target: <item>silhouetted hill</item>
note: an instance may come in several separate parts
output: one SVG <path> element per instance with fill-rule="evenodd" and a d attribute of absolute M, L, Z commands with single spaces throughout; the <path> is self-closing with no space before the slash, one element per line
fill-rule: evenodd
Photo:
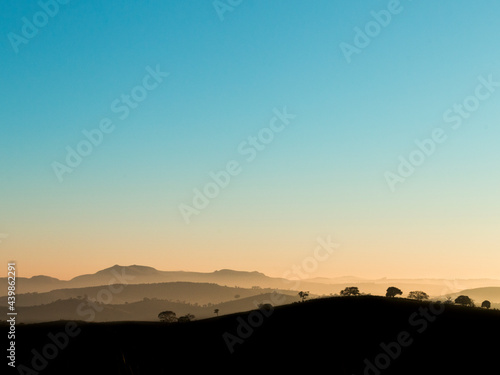
<path fill-rule="evenodd" d="M 67 327 L 68 333 L 75 333 L 75 337 L 65 340 L 63 334 L 66 322 L 59 322 L 18 326 L 16 341 L 17 363 L 32 367 L 31 362 L 34 354 L 42 352 L 55 337 L 63 349 L 58 349 L 56 355 L 46 349 L 52 358 L 45 363 L 38 356 L 40 374 L 132 374 L 211 373 L 223 374 L 256 373 L 326 373 L 347 375 L 414 374 L 492 374 L 498 372 L 498 340 L 492 338 L 500 338 L 500 312 L 449 305 L 441 312 L 441 306 L 429 303 L 369 296 L 320 299 L 278 307 L 270 312 L 253 311 L 186 323 L 169 324 L 155 323 L 78 323 L 77 328 Z M 224 338 L 232 340 L 232 354 Z M 380 371 L 373 366 L 384 367 Z"/>
<path fill-rule="evenodd" d="M 16 276 L 16 289 L 19 293 L 38 292 L 50 291 L 55 289 L 62 288 L 67 285 L 68 281 L 63 281 L 52 277 L 40 275 L 38 276 L 34 276 L 30 278 L 20 277 Z M 6 285 L 7 281 L 7 277 L 1 277 L 0 282 Z M 0 296 L 6 296 L 7 292 L 3 290 L 0 292 Z"/>
<path fill-rule="evenodd" d="M 37 276 L 30 278 L 17 277 L 16 288 L 19 294 L 36 292 L 40 293 L 65 288 L 78 288 L 104 285 L 126 282 L 130 284 L 137 284 L 177 282 L 215 283 L 219 285 L 236 286 L 246 288 L 257 286 L 264 288 L 280 289 L 307 290 L 315 294 L 326 295 L 338 293 L 347 286 L 357 286 L 362 292 L 377 295 L 384 295 L 387 288 L 391 286 L 396 286 L 403 290 L 406 296 L 410 290 L 422 290 L 432 296 L 437 296 L 457 292 L 463 289 L 481 287 L 500 286 L 500 280 L 486 279 L 464 279 L 456 280 L 434 279 L 389 279 L 385 278 L 374 280 L 363 279 L 352 276 L 331 278 L 318 278 L 299 280 L 288 280 L 284 278 L 269 277 L 262 273 L 256 271 L 250 272 L 225 269 L 207 273 L 180 271 L 161 271 L 151 267 L 137 265 L 127 266 L 115 265 L 92 274 L 81 275 L 69 280 L 60 280 L 46 276 Z M 7 290 L 0 290 L 0 296 L 6 296 Z M 6 278 L 0 278 L 0 282 L 6 284 Z M 296 279 L 298 275 L 291 275 L 290 279 Z"/>
<path fill-rule="evenodd" d="M 493 303 L 500 303 L 500 287 L 486 287 L 482 288 L 466 289 L 460 291 L 456 293 L 447 294 L 443 297 L 449 296 L 454 299 L 460 295 L 466 295 L 473 299 L 475 303 L 480 305 L 484 300 L 488 300 Z"/>
<path fill-rule="evenodd" d="M 44 293 L 34 293 L 20 294 L 16 296 L 16 306 L 21 307 L 32 306 L 51 303 L 58 300 L 62 300 L 74 298 L 87 298 L 90 300 L 107 303 L 116 304 L 141 301 L 145 298 L 151 298 L 164 299 L 179 302 L 203 304 L 214 304 L 264 293 L 272 293 L 274 289 L 264 288 L 255 289 L 228 287 L 216 284 L 184 282 L 172 282 L 168 283 L 146 284 L 136 284 L 120 286 L 115 287 L 120 293 L 110 293 L 108 284 L 95 287 L 60 289 Z M 0 306 L 7 306 L 7 297 L 0 297 Z M 298 291 L 280 290 L 281 293 L 292 295 L 296 295 Z"/>
<path fill-rule="evenodd" d="M 48 322 L 62 320 L 81 320 L 98 322 L 129 321 L 158 321 L 158 314 L 162 311 L 174 311 L 178 317 L 189 313 L 195 315 L 197 319 L 209 318 L 215 315 L 214 309 L 219 309 L 219 315 L 223 315 L 256 309 L 259 303 L 264 303 L 271 300 L 271 293 L 263 293 L 244 298 L 240 298 L 221 303 L 204 305 L 186 303 L 154 298 L 146 298 L 138 302 L 118 304 L 94 304 L 82 299 L 73 298 L 60 300 L 47 304 L 36 306 L 18 307 L 17 322 L 26 323 Z M 283 295 L 281 304 L 297 302 L 300 298 L 296 295 Z M 0 307 L 0 314 L 7 317 L 7 307 Z"/>
<path fill-rule="evenodd" d="M 76 288 L 96 286 L 126 282 L 130 284 L 177 282 L 215 283 L 220 285 L 235 286 L 249 288 L 256 286 L 271 288 L 288 288 L 292 282 L 279 278 L 272 278 L 256 271 L 252 272 L 228 270 L 227 269 L 216 271 L 210 273 L 175 271 L 160 271 L 150 267 L 134 265 L 130 266 L 122 266 L 116 265 L 92 274 L 81 275 L 69 280 L 59 280 L 54 278 L 43 276 L 37 276 L 30 278 L 17 277 L 17 293 L 31 293 L 35 292 L 40 293 L 57 289 L 70 288 Z M 0 281 L 7 283 L 6 278 L 0 278 Z M 6 291 L 0 290 L 1 295 L 6 295 Z"/>

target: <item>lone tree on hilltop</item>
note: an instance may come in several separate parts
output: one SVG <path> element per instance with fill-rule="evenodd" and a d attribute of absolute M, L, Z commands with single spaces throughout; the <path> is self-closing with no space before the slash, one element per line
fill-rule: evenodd
<path fill-rule="evenodd" d="M 218 316 L 219 310 L 220 309 L 214 309 L 214 313 Z"/>
<path fill-rule="evenodd" d="M 180 323 L 188 322 L 192 321 L 195 317 L 195 316 L 189 313 L 183 316 L 179 317 L 177 321 Z"/>
<path fill-rule="evenodd" d="M 303 303 L 308 296 L 309 296 L 309 292 L 308 291 L 304 292 L 305 291 L 300 291 L 298 294 L 299 296 L 302 300 Z"/>
<path fill-rule="evenodd" d="M 358 287 L 347 287 L 339 293 L 342 296 L 356 296 L 360 295 L 360 293 Z"/>
<path fill-rule="evenodd" d="M 389 287 L 386 292 L 386 297 L 391 297 L 391 298 L 396 296 L 397 295 L 402 295 L 403 293 L 399 288 L 393 287 Z"/>
<path fill-rule="evenodd" d="M 408 296 L 408 298 L 417 300 L 418 301 L 426 300 L 430 298 L 429 297 L 428 294 L 422 291 L 411 291 Z"/>
<path fill-rule="evenodd" d="M 455 303 L 458 304 L 465 306 L 474 307 L 474 303 L 470 297 L 463 295 L 461 295 L 455 299 Z"/>
<path fill-rule="evenodd" d="M 450 296 L 447 296 L 445 302 L 444 300 L 444 304 L 446 304 L 450 305 L 454 303 L 454 302 Z"/>
<path fill-rule="evenodd" d="M 164 311 L 160 313 L 159 312 L 158 318 L 159 318 L 161 322 L 170 323 L 176 322 L 177 320 L 176 314 L 174 312 L 170 311 Z"/>
<path fill-rule="evenodd" d="M 488 300 L 486 300 L 482 302 L 481 307 L 484 308 L 488 309 L 491 308 L 491 302 Z"/>

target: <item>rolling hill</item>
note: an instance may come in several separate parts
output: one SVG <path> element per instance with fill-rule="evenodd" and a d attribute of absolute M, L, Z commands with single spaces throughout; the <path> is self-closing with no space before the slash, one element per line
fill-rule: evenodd
<path fill-rule="evenodd" d="M 454 299 L 460 295 L 465 295 L 470 297 L 475 303 L 480 305 L 484 300 L 489 300 L 493 304 L 500 304 L 500 287 L 485 287 L 481 288 L 466 289 L 459 291 L 461 292 L 447 294 L 442 297 L 446 297 L 450 296 Z"/>
<path fill-rule="evenodd" d="M 124 374 L 128 375 L 214 372 L 219 374 L 250 373 L 328 373 L 345 375 L 418 374 L 463 374 L 498 373 L 499 341 L 491 339 L 500 337 L 500 312 L 496 311 L 450 305 L 445 307 L 429 303 L 371 296 L 327 298 L 277 307 L 268 312 L 256 310 L 186 323 L 167 324 L 155 322 L 85 323 L 57 322 L 17 326 L 16 349 L 16 364 L 25 366 L 24 371 L 37 365 L 37 373 L 54 375 L 61 374 Z M 51 359 L 45 359 L 42 353 L 46 353 Z M 48 351 L 49 343 L 53 351 Z"/>
<path fill-rule="evenodd" d="M 89 274 L 77 276 L 69 280 L 60 280 L 55 278 L 44 276 L 36 276 L 29 278 L 17 277 L 17 288 L 19 293 L 42 292 L 50 291 L 55 289 L 87 287 L 127 282 L 132 284 L 153 283 L 158 283 L 180 281 L 210 283 L 215 283 L 222 285 L 249 287 L 256 285 L 264 284 L 271 279 L 263 274 L 256 272 L 250 272 L 227 270 L 221 270 L 208 273 L 176 271 L 160 271 L 150 267 L 134 265 L 130 266 L 123 266 L 115 265 L 111 267 L 97 272 L 93 274 Z M 6 281 L 6 278 L 1 278 L 0 280 Z"/>
<path fill-rule="evenodd" d="M 67 289 L 88 288 L 120 283 L 137 284 L 154 284 L 178 282 L 203 283 L 208 283 L 231 287 L 250 288 L 255 287 L 284 290 L 305 290 L 318 295 L 335 295 L 347 286 L 357 286 L 362 293 L 377 295 L 384 295 L 388 287 L 395 286 L 403 290 L 405 297 L 411 290 L 422 290 L 432 296 L 441 296 L 446 294 L 459 292 L 464 289 L 472 288 L 500 286 L 500 280 L 486 279 L 463 279 L 457 280 L 435 279 L 389 279 L 385 278 L 373 280 L 363 279 L 351 276 L 330 278 L 318 278 L 299 280 L 290 280 L 282 278 L 273 278 L 256 271 L 250 272 L 224 269 L 208 273 L 176 271 L 160 271 L 155 268 L 137 265 L 127 266 L 116 265 L 92 274 L 82 275 L 66 281 L 44 276 L 37 276 L 30 278 L 17 277 L 17 294 L 21 294 L 18 303 L 25 305 L 30 305 L 53 302 L 58 299 L 73 298 L 79 296 L 60 290 Z M 24 298 L 27 293 L 45 293 L 55 291 L 53 295 L 47 294 L 43 295 L 48 299 L 32 296 Z M 8 289 L 0 290 L 0 296 L 5 296 Z M 126 299 L 121 301 L 117 299 L 115 303 L 128 301 L 132 302 L 137 300 Z M 0 306 L 3 302 L 6 298 L 0 298 Z M 166 298 L 163 296 L 150 296 L 156 298 Z M 213 302 L 219 302 L 216 295 Z M 85 291 L 79 295 L 90 294 Z M 7 282 L 4 277 L 2 282 Z M 213 298 L 207 295 L 207 299 Z M 55 294 L 59 295 L 54 299 Z"/>
<path fill-rule="evenodd" d="M 298 282 L 280 278 L 272 278 L 256 271 L 252 272 L 230 270 L 226 269 L 216 271 L 209 273 L 174 271 L 160 271 L 155 268 L 135 265 L 129 266 L 122 266 L 117 265 L 91 274 L 78 276 L 70 280 L 61 280 L 44 276 L 37 276 L 30 278 L 17 277 L 17 294 L 36 293 L 43 293 L 58 289 L 70 289 L 97 286 L 120 283 L 137 284 L 163 283 L 170 282 L 211 283 L 226 286 L 248 288 L 256 287 L 277 289 L 292 289 Z M 336 289 L 329 285 L 304 281 L 300 281 L 300 286 L 318 294 L 330 293 Z M 5 296 L 7 291 L 1 290 L 0 296 Z M 7 282 L 6 278 L 0 278 L 0 282 Z"/>
<path fill-rule="evenodd" d="M 263 288 L 256 288 L 252 289 L 222 286 L 217 284 L 185 282 L 171 282 L 167 283 L 119 285 L 112 287 L 108 285 L 80 288 L 59 289 L 43 293 L 30 293 L 16 295 L 16 307 L 34 306 L 51 303 L 60 300 L 83 298 L 108 304 L 117 304 L 135 302 L 148 298 L 154 298 L 194 304 L 214 304 L 264 293 L 272 293 L 275 289 Z M 281 294 L 296 295 L 298 291 L 278 290 Z M 7 297 L 0 297 L 0 306 L 7 306 Z"/>
<path fill-rule="evenodd" d="M 189 313 L 195 315 L 196 319 L 202 319 L 214 317 L 214 309 L 219 309 L 219 315 L 225 315 L 255 309 L 259 303 L 268 303 L 273 300 L 280 300 L 282 304 L 296 302 L 300 298 L 296 295 L 274 296 L 270 293 L 263 293 L 220 303 L 206 305 L 192 304 L 165 300 L 154 298 L 148 298 L 137 302 L 118 304 L 101 304 L 95 305 L 84 300 L 75 298 L 60 300 L 45 305 L 22 307 L 18 308 L 17 323 L 24 323 L 48 322 L 62 320 L 81 320 L 97 322 L 130 321 L 158 321 L 158 314 L 162 311 L 174 311 L 179 317 Z M 0 315 L 7 316 L 7 307 L 0 307 Z"/>

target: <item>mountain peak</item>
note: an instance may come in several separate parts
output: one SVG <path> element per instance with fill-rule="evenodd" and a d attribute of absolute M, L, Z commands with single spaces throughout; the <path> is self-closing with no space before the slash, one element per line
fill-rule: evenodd
<path fill-rule="evenodd" d="M 244 275 L 242 274 L 249 275 L 247 274 L 255 275 L 264 276 L 266 275 L 257 271 L 243 271 L 228 269 L 220 269 L 222 270 L 217 270 L 212 273 L 216 274 L 237 275 Z"/>
<path fill-rule="evenodd" d="M 44 282 L 48 282 L 52 281 L 54 282 L 61 281 L 58 279 L 53 277 L 42 275 L 35 275 L 37 276 L 32 276 L 30 279 L 33 281 Z"/>
<path fill-rule="evenodd" d="M 131 273 L 138 274 L 146 275 L 149 274 L 155 274 L 161 272 L 156 269 L 152 267 L 147 266 L 135 265 L 123 266 L 116 264 L 111 267 L 104 269 L 100 271 L 96 272 L 96 274 L 107 273 L 111 271 L 120 271 L 124 269 L 131 272 Z"/>

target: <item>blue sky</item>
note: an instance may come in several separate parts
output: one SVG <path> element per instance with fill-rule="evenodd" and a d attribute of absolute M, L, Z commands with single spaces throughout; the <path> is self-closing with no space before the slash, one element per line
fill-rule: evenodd
<path fill-rule="evenodd" d="M 69 1 L 25 44 L 19 44 L 17 54 L 9 40 L 9 32 L 22 35 L 23 17 L 31 21 L 41 9 L 39 3 L 6 1 L 0 5 L 1 107 L 0 169 L 2 173 L 0 209 L 0 232 L 10 234 L 2 243 L 2 260 L 17 259 L 28 275 L 43 273 L 63 277 L 96 270 L 114 264 L 148 264 L 163 269 L 188 269 L 206 271 L 221 268 L 259 270 L 277 276 L 308 255 L 317 235 L 332 235 L 341 245 L 341 254 L 323 263 L 317 275 L 493 277 L 500 261 L 493 233 L 498 230 L 498 129 L 500 90 L 492 93 L 456 132 L 443 122 L 443 112 L 473 94 L 481 76 L 500 81 L 500 52 L 497 48 L 499 3 L 494 1 L 424 2 L 401 0 L 400 11 L 348 64 L 339 44 L 354 44 L 355 28 L 363 29 L 373 18 L 370 12 L 387 9 L 389 1 L 243 1 L 220 19 L 211 1 L 134 2 L 130 1 Z M 242 172 L 187 225 L 179 211 L 179 204 L 191 204 L 194 190 L 210 182 L 209 172 L 222 169 L 230 159 L 241 162 Z M 397 172 L 399 155 L 407 157 L 415 148 L 414 140 L 429 137 L 435 127 L 443 127 L 449 138 L 392 193 L 383 175 L 387 171 Z M 82 131 L 97 128 L 103 118 L 111 118 L 116 128 L 60 183 L 51 166 L 54 161 L 64 162 L 67 146 L 74 147 L 83 139 Z M 285 108 L 297 117 L 249 164 L 236 150 L 241 142 L 270 124 L 274 109 Z M 141 83 L 149 66 L 170 73 L 123 121 L 110 110 L 111 103 Z"/>

